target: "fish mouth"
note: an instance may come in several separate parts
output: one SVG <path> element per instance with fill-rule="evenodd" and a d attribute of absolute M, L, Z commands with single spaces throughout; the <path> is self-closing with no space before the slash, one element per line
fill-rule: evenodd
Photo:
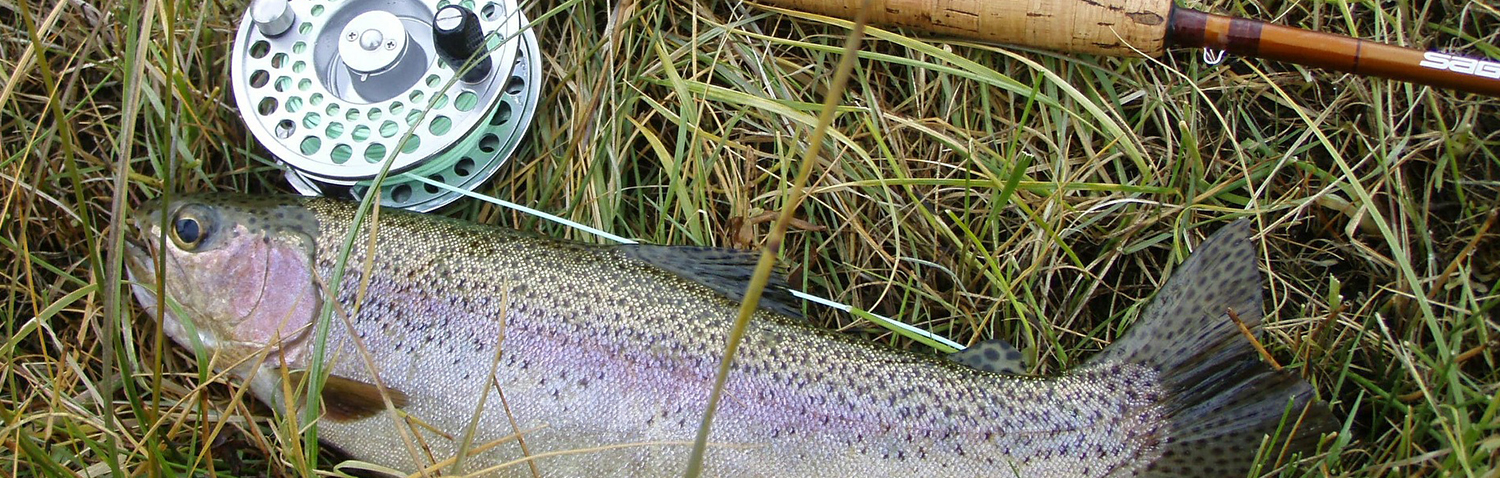
<path fill-rule="evenodd" d="M 122 248 L 127 284 L 132 290 L 143 307 L 149 310 L 153 310 L 157 304 L 157 289 L 158 282 L 156 262 L 152 254 L 152 249 L 149 243 L 138 238 L 126 237 Z"/>
<path fill-rule="evenodd" d="M 133 281 L 147 280 L 154 279 L 154 264 L 149 243 L 135 238 L 125 237 L 123 250 L 125 266 Z"/>
<path fill-rule="evenodd" d="M 162 245 L 159 237 L 152 239 L 153 217 L 159 217 L 157 200 L 149 200 L 132 210 L 131 218 L 124 222 L 127 229 L 123 239 L 124 262 L 132 280 L 139 285 L 154 285 L 156 281 L 156 261 L 155 254 Z"/>
<path fill-rule="evenodd" d="M 150 317 L 161 317 L 160 325 L 167 336 L 187 347 L 194 346 L 189 331 L 180 322 L 178 316 L 169 310 L 158 310 L 171 299 L 164 298 L 164 278 L 158 278 L 156 258 L 153 253 L 159 246 L 152 243 L 142 228 L 140 237 L 125 237 L 123 247 L 124 263 L 130 287 L 139 304 Z M 198 338 L 205 346 L 216 347 L 219 343 L 213 335 L 199 329 Z"/>
<path fill-rule="evenodd" d="M 127 254 L 130 254 L 134 256 L 149 254 L 149 244 L 141 240 L 130 237 L 126 237 L 124 240 Z"/>

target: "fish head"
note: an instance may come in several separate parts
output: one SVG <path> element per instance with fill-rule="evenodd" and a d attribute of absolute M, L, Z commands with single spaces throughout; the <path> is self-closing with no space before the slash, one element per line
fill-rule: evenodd
<path fill-rule="evenodd" d="M 195 342 L 226 359 L 239 362 L 257 353 L 281 351 L 279 358 L 290 361 L 300 348 L 323 304 L 315 269 L 317 217 L 295 198 L 230 195 L 206 195 L 149 201 L 139 206 L 133 213 L 134 234 L 126 243 L 125 261 L 137 301 L 153 316 L 161 314 L 164 332 L 187 349 L 196 349 Z"/>

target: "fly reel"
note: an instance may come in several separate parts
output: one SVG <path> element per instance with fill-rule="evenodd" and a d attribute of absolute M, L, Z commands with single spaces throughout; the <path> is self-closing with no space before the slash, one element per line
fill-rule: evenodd
<path fill-rule="evenodd" d="M 379 187 L 382 205 L 428 212 L 455 200 L 463 194 L 418 178 L 466 191 L 476 189 L 496 172 L 517 147 L 536 110 L 541 84 L 540 59 L 536 38 L 514 0 L 255 0 L 240 23 L 231 64 L 236 104 L 251 133 L 286 166 L 286 178 L 304 195 L 323 195 L 326 190 L 345 189 L 359 197 L 390 160 L 389 174 Z"/>

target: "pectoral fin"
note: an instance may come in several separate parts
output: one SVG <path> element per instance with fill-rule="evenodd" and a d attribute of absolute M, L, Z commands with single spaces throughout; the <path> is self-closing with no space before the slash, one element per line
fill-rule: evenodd
<path fill-rule="evenodd" d="M 991 339 L 977 344 L 964 350 L 950 354 L 946 357 L 955 362 L 978 370 L 1011 375 L 1023 375 L 1027 369 L 1023 361 L 1023 354 L 1017 349 L 1006 341 L 999 339 Z"/>
<path fill-rule="evenodd" d="M 380 388 L 373 384 L 336 375 L 330 375 L 324 383 L 320 395 L 324 410 L 324 418 L 339 422 L 352 421 L 370 417 L 385 410 L 385 403 L 381 395 Z M 404 408 L 408 402 L 408 396 L 403 392 L 389 387 L 384 390 L 395 408 Z M 300 382 L 307 372 L 299 370 L 290 372 L 289 376 L 293 383 Z"/>

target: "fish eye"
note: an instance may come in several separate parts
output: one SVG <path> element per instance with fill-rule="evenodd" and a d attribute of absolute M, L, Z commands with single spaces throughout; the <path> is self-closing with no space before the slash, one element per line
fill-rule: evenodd
<path fill-rule="evenodd" d="M 186 212 L 180 212 L 172 224 L 173 237 L 179 245 L 181 247 L 186 250 L 191 250 L 197 247 L 201 242 L 206 234 L 202 224 L 199 219 L 190 213 Z"/>

